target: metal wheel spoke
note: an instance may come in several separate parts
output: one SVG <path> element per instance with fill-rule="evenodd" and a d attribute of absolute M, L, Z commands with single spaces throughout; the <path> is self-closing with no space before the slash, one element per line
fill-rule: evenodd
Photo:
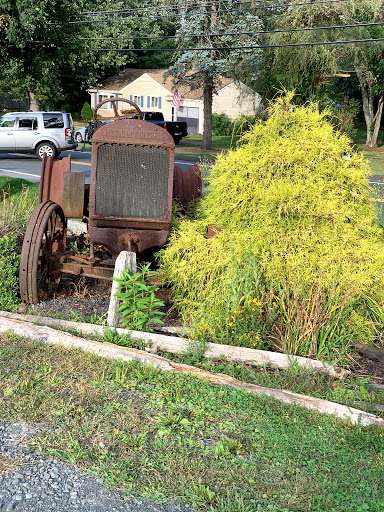
<path fill-rule="evenodd" d="M 63 211 L 61 207 L 52 201 L 47 201 L 44 203 L 39 204 L 34 212 L 28 225 L 23 245 L 21 258 L 23 263 L 20 267 L 20 288 L 23 301 L 30 303 L 38 303 L 41 295 L 51 291 L 56 287 L 60 279 L 60 271 L 57 263 L 61 255 L 65 250 L 65 219 Z"/>

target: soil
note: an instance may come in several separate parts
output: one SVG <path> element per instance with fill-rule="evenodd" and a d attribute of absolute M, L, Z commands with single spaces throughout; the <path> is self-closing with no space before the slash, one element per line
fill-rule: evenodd
<path fill-rule="evenodd" d="M 370 378 L 369 382 L 371 383 L 384 384 L 384 363 L 378 361 L 374 361 L 365 357 L 359 356 L 355 356 L 355 363 L 352 368 L 353 373 L 358 377 L 365 377 L 369 376 Z"/>
<path fill-rule="evenodd" d="M 28 306 L 23 305 L 19 308 L 19 312 L 23 313 L 27 312 L 43 316 L 51 316 L 74 320 L 81 316 L 85 321 L 102 322 L 107 320 L 110 296 L 112 283 L 108 280 L 100 280 L 82 277 L 81 278 L 68 274 L 62 274 L 62 280 L 61 287 L 53 296 L 41 301 L 39 304 Z M 160 287 L 156 293 L 156 297 L 164 302 L 165 306 L 161 309 L 165 314 L 163 319 L 164 326 L 169 327 L 182 326 L 182 322 L 178 317 L 175 311 L 171 309 L 171 306 L 168 289 Z"/>

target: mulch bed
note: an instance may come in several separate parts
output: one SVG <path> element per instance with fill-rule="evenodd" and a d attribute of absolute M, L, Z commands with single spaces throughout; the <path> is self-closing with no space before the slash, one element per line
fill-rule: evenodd
<path fill-rule="evenodd" d="M 20 313 L 28 312 L 42 316 L 59 316 L 66 319 L 73 319 L 76 314 L 87 319 L 98 317 L 107 320 L 108 311 L 112 284 L 110 280 L 101 280 L 85 277 L 80 278 L 69 274 L 63 274 L 60 288 L 53 296 L 46 299 L 35 305 L 29 306 L 22 305 L 19 309 Z M 172 311 L 169 296 L 169 290 L 165 288 L 160 288 L 156 293 L 156 297 L 164 302 L 165 306 L 162 310 L 165 314 L 163 320 L 165 327 L 178 326 L 182 327 L 182 323 L 173 309 Z"/>

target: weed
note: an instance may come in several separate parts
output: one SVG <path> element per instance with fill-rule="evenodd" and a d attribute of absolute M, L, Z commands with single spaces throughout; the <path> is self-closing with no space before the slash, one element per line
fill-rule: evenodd
<path fill-rule="evenodd" d="M 195 503 L 201 505 L 214 504 L 215 500 L 216 493 L 210 489 L 210 487 L 203 484 L 200 481 L 198 484 L 194 484 L 192 488 L 191 494 Z"/>
<path fill-rule="evenodd" d="M 229 456 L 233 454 L 237 454 L 241 453 L 242 443 L 235 439 L 226 439 L 223 441 L 221 441 L 214 446 L 214 454 L 216 458 L 224 458 Z"/>
<path fill-rule="evenodd" d="M 316 286 L 312 285 L 307 295 L 299 291 L 291 289 L 288 285 L 284 286 L 276 300 L 279 304 L 279 315 L 273 326 L 271 336 L 276 347 L 284 353 L 300 355 L 307 357 L 316 357 L 320 359 L 335 360 L 345 353 L 348 348 L 351 336 L 346 326 L 348 319 L 345 308 L 347 297 L 343 292 L 340 284 L 334 286 L 328 296 L 323 291 L 321 279 Z"/>
<path fill-rule="evenodd" d="M 121 450 L 133 450 L 131 451 L 141 450 L 145 445 L 147 433 L 145 432 L 138 434 L 134 434 L 127 432 L 119 430 L 115 430 L 112 434 L 107 434 L 105 437 L 110 440 L 117 441 L 118 445 Z"/>
<path fill-rule="evenodd" d="M 14 193 L 12 186 L 14 182 L 9 182 L 6 188 L 2 188 L 0 195 L 2 192 L 2 200 L 0 200 L 0 233 L 14 233 L 17 235 L 23 235 L 25 231 L 26 226 L 37 203 L 35 193 L 31 193 L 29 186 L 22 183 L 21 191 Z M 31 189 L 33 186 L 31 183 Z"/>
<path fill-rule="evenodd" d="M 11 311 L 15 311 L 19 303 L 18 295 L 19 287 L 19 279 L 18 281 L 20 257 L 17 253 L 16 247 L 17 243 L 16 234 L 9 234 L 0 238 L 0 310 Z"/>
<path fill-rule="evenodd" d="M 106 312 L 102 314 L 93 313 L 92 315 L 81 315 L 78 311 L 74 310 L 72 310 L 69 314 L 69 320 L 75 322 L 83 322 L 100 325 L 105 325 L 105 324 L 107 320 L 107 312 Z"/>
<path fill-rule="evenodd" d="M 122 320 L 122 325 L 132 329 L 143 330 L 149 329 L 149 323 L 163 323 L 160 317 L 166 314 L 158 309 L 164 306 L 163 302 L 155 297 L 155 293 L 159 288 L 155 285 L 150 285 L 146 282 L 149 278 L 153 278 L 158 273 L 149 269 L 150 264 L 138 266 L 138 271 L 132 275 L 129 270 L 122 271 L 122 278 L 114 278 L 114 280 L 120 283 L 119 292 L 114 295 L 121 300 L 122 304 L 117 310 L 121 312 Z"/>
<path fill-rule="evenodd" d="M 116 345 L 131 348 L 136 348 L 140 350 L 144 350 L 150 345 L 150 341 L 145 341 L 141 339 L 132 338 L 129 334 L 120 334 L 114 329 L 105 327 L 103 335 L 97 335 L 97 341 L 103 342 L 107 342 L 112 343 Z"/>

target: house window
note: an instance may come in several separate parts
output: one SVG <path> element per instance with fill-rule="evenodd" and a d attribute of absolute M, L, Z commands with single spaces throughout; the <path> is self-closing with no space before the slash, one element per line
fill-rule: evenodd
<path fill-rule="evenodd" d="M 104 100 L 115 97 L 115 95 L 113 94 L 99 94 L 98 99 L 98 103 L 99 103 Z M 112 106 L 110 102 L 108 102 L 106 103 L 100 107 L 100 109 L 111 110 L 112 108 Z"/>
<path fill-rule="evenodd" d="M 151 97 L 151 108 L 158 108 L 158 97 Z"/>
<path fill-rule="evenodd" d="M 133 96 L 132 99 L 133 102 L 140 107 L 141 101 L 141 97 L 139 96 Z"/>

